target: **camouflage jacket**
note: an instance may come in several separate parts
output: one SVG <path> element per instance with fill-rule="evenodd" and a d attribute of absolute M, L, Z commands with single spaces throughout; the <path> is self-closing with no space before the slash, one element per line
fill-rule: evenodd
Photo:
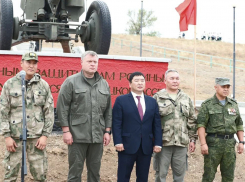
<path fill-rule="evenodd" d="M 27 138 L 37 138 L 43 135 L 48 136 L 51 132 L 53 127 L 54 119 L 54 110 L 53 99 L 48 83 L 42 79 L 39 74 L 35 74 L 33 78 L 29 82 L 26 86 L 25 99 L 26 114 L 27 134 Z M 7 137 L 19 138 L 22 133 L 22 120 L 23 116 L 22 111 L 22 98 L 21 81 L 21 77 L 19 72 L 15 77 L 11 78 L 5 82 L 1 93 L 0 106 L 0 119 L 1 129 L 4 136 Z"/>
<path fill-rule="evenodd" d="M 96 71 L 95 76 L 95 83 L 92 85 L 90 85 L 83 73 L 83 71 L 78 73 L 67 78 L 62 85 L 59 94 L 57 104 L 57 109 L 58 119 L 62 126 L 69 126 L 70 131 L 73 137 L 73 141 L 79 143 L 102 143 L 104 134 L 105 128 L 110 128 L 112 124 L 112 117 L 111 98 L 109 86 L 106 80 L 104 80 Z"/>
<path fill-rule="evenodd" d="M 191 100 L 185 93 L 180 90 L 179 91 L 177 95 L 176 100 L 172 100 L 172 98 L 170 97 L 165 89 L 158 91 L 154 96 L 153 96 L 156 100 L 158 104 L 160 113 L 163 132 L 163 146 L 169 146 L 174 145 L 178 146 L 187 147 L 188 144 L 190 139 L 194 139 L 195 140 L 197 139 L 196 128 L 196 118 L 194 108 Z"/>
<path fill-rule="evenodd" d="M 212 98 L 205 100 L 202 104 L 197 119 L 197 128 L 202 127 L 206 128 L 206 133 L 225 134 L 233 134 L 238 132 L 236 131 L 243 131 L 243 123 L 242 119 L 240 115 L 239 109 L 236 101 L 227 97 L 225 105 L 222 105 L 218 99 L 217 100 L 216 93 Z"/>

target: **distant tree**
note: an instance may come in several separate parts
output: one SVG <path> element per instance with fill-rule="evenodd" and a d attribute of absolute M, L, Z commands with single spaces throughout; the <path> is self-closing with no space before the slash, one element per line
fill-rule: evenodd
<path fill-rule="evenodd" d="M 160 37 L 160 33 L 157 31 L 149 31 L 151 32 L 144 33 L 144 35 L 149 36 L 156 37 Z"/>
<path fill-rule="evenodd" d="M 141 10 L 139 10 L 136 18 L 136 14 L 135 11 L 131 10 L 129 10 L 127 14 L 129 18 L 129 21 L 127 23 L 128 25 L 128 29 L 125 30 L 130 34 L 140 34 L 141 26 Z M 151 11 L 147 11 L 143 9 L 142 26 L 142 28 L 148 27 L 148 28 L 152 26 L 157 19 L 157 17 L 153 16 L 153 12 L 154 13 L 151 9 Z"/>

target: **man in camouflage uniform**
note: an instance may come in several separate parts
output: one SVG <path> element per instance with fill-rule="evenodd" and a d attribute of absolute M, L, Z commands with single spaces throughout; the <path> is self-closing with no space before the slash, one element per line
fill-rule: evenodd
<path fill-rule="evenodd" d="M 63 132 L 63 140 L 68 146 L 68 150 L 69 172 L 67 181 L 72 182 L 77 182 L 81 181 L 81 176 L 83 169 L 85 159 L 86 159 L 87 173 L 87 182 L 100 182 L 100 173 L 101 160 L 103 152 L 103 145 L 108 145 L 110 141 L 111 137 L 112 114 L 110 90 L 107 81 L 102 78 L 97 71 L 99 58 L 95 52 L 91 51 L 88 51 L 83 53 L 81 58 L 82 70 L 78 73 L 67 78 L 62 85 L 58 97 L 57 108 L 58 118 L 61 124 Z"/>
<path fill-rule="evenodd" d="M 179 88 L 180 79 L 177 70 L 168 70 L 165 74 L 165 79 L 166 89 L 161 90 L 153 96 L 156 100 L 158 104 L 160 113 L 163 132 L 162 141 L 163 139 L 163 145 L 162 149 L 160 153 L 155 153 L 153 157 L 153 165 L 155 172 L 156 182 L 166 182 L 166 178 L 170 164 L 173 171 L 173 178 L 175 182 L 183 182 L 186 169 L 187 169 L 187 157 L 188 143 L 190 152 L 195 152 L 195 141 L 197 137 L 196 132 L 196 120 L 195 113 L 191 99 L 183 92 Z"/>
<path fill-rule="evenodd" d="M 47 157 L 46 150 L 47 138 L 52 130 L 54 119 L 54 111 L 53 98 L 48 83 L 42 79 L 39 74 L 36 74 L 38 60 L 38 56 L 33 52 L 24 54 L 22 57 L 21 66 L 26 73 L 25 80 L 26 78 L 26 90 L 25 95 L 26 113 L 27 135 L 26 150 L 28 159 L 30 166 L 30 171 L 35 181 L 46 181 L 47 165 Z M 2 133 L 5 139 L 6 149 L 5 155 L 3 163 L 4 163 L 5 173 L 4 182 L 16 181 L 21 164 L 22 158 L 22 141 L 20 141 L 20 136 L 22 133 L 22 121 L 23 117 L 22 112 L 22 99 L 21 76 L 18 72 L 16 76 L 7 80 L 2 89 L 0 104 L 0 120 Z"/>
<path fill-rule="evenodd" d="M 211 98 L 206 100 L 202 103 L 201 108 L 198 115 L 197 122 L 198 133 L 201 145 L 201 152 L 204 156 L 204 172 L 202 182 L 211 182 L 214 180 L 218 165 L 220 165 L 220 167 L 222 178 L 222 182 L 232 182 L 234 179 L 234 174 L 236 157 L 235 148 L 236 141 L 234 138 L 234 134 L 236 133 L 240 142 L 239 142 L 237 150 L 240 155 L 243 151 L 244 147 L 244 142 L 243 138 L 244 134 L 243 129 L 243 122 L 240 115 L 238 106 L 236 101 L 227 97 L 229 95 L 230 83 L 229 78 L 216 78 L 215 81 L 216 85 L 215 86 L 216 94 Z M 207 134 L 205 138 L 205 133 Z"/>

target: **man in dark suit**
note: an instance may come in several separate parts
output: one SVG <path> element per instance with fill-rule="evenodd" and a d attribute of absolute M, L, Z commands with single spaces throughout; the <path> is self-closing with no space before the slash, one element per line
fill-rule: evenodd
<path fill-rule="evenodd" d="M 113 134 L 114 144 L 118 153 L 118 182 L 128 182 L 130 179 L 131 172 L 135 162 L 136 162 L 136 168 L 137 182 L 147 182 L 152 152 L 160 152 L 162 144 L 162 135 L 161 124 L 158 106 L 156 102 L 152 97 L 146 96 L 143 92 L 145 88 L 145 79 L 144 75 L 140 72 L 135 72 L 130 75 L 129 81 L 129 85 L 131 89 L 131 93 L 121 96 L 117 97 L 113 109 L 113 121 L 112 128 Z"/>

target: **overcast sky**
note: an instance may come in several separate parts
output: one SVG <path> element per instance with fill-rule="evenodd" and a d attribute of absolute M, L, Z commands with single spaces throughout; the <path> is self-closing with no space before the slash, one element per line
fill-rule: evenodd
<path fill-rule="evenodd" d="M 197 36 L 200 37 L 203 32 L 212 32 L 221 33 L 223 40 L 229 42 L 233 42 L 233 5 L 236 5 L 236 43 L 245 43 L 245 0 L 197 0 Z M 161 35 L 161 37 L 170 38 L 177 38 L 179 34 L 179 15 L 175 9 L 183 0 L 143 0 L 143 6 L 147 11 L 151 10 L 154 11 L 154 15 L 158 18 L 154 25 L 151 29 L 153 31 L 158 31 Z M 126 33 L 127 23 L 128 19 L 127 14 L 128 10 L 134 10 L 138 11 L 141 7 L 141 0 L 104 0 L 107 4 L 109 8 L 111 16 L 112 22 L 112 34 L 122 33 Z M 13 0 L 14 8 L 14 12 L 15 16 L 20 16 L 22 12 L 21 13 L 20 7 L 20 0 Z M 190 25 L 189 29 L 186 33 L 186 38 L 193 38 L 194 34 L 194 26 Z M 85 0 L 85 4 L 87 1 L 88 7 L 94 0 Z M 85 18 L 85 12 L 80 18 L 82 22 Z M 143 28 L 143 32 L 148 30 L 144 29 Z"/>

